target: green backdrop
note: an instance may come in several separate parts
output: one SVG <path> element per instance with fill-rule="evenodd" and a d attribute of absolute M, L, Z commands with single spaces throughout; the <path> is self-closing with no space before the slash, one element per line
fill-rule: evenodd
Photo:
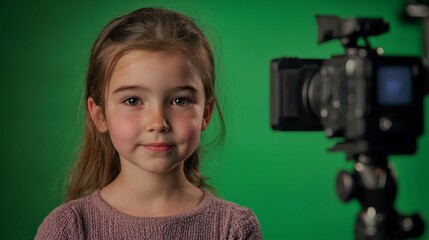
<path fill-rule="evenodd" d="M 272 58 L 283 56 L 326 58 L 343 51 L 338 41 L 321 45 L 316 44 L 317 30 L 314 14 L 334 14 L 343 17 L 384 17 L 391 25 L 390 33 L 372 38 L 373 46 L 382 46 L 388 55 L 420 55 L 422 51 L 421 24 L 403 24 L 398 17 L 403 5 L 403 0 L 352 0 L 218 1 L 85 1 L 81 0 L 57 1 L 44 0 L 36 1 L 3 0 L 0 4 L 0 91 L 1 162 L 0 173 L 0 239 L 32 239 L 43 218 L 56 206 L 61 203 L 64 182 L 77 151 L 82 128 L 82 111 L 81 100 L 90 48 L 101 28 L 111 19 L 142 6 L 161 6 L 177 10 L 194 18 L 207 34 L 214 47 L 218 64 L 217 74 L 228 134 L 222 144 L 207 146 L 203 170 L 221 197 L 252 208 L 258 217 L 262 228 L 264 239 L 353 239 L 354 222 L 359 206 L 355 201 L 344 205 L 337 197 L 334 188 L 335 176 L 341 169 L 352 169 L 352 163 L 346 161 L 344 153 L 327 153 L 326 149 L 335 143 L 331 140 L 327 140 L 322 132 L 272 132 L 269 123 L 269 63 Z M 395 156 L 390 159 L 399 179 L 399 191 L 395 207 L 406 215 L 418 211 L 429 224 L 428 155 L 429 138 L 427 132 L 419 140 L 417 154 L 410 156 Z M 425 128 L 429 122 L 428 97 L 425 101 Z M 209 137 L 217 129 L 212 125 L 205 137 Z M 428 232 L 420 239 L 429 239 Z"/>

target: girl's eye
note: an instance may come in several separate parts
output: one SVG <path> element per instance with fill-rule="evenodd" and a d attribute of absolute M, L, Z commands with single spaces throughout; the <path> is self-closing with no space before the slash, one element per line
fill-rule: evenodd
<path fill-rule="evenodd" d="M 129 98 L 124 101 L 125 104 L 129 106 L 135 106 L 140 104 L 141 102 L 138 98 L 132 97 L 133 98 Z"/>
<path fill-rule="evenodd" d="M 172 100 L 172 104 L 175 105 L 182 106 L 187 104 L 191 102 L 187 99 L 182 97 L 177 97 L 179 98 L 175 98 Z"/>

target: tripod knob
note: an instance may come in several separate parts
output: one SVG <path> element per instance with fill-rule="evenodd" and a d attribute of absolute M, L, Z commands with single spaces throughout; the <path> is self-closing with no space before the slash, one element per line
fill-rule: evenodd
<path fill-rule="evenodd" d="M 424 223 L 422 218 L 417 214 L 415 214 L 411 216 L 400 216 L 398 217 L 399 223 L 399 225 L 403 233 L 406 238 L 413 238 L 418 237 L 422 235 L 424 231 Z"/>
<path fill-rule="evenodd" d="M 338 196 L 343 202 L 347 202 L 354 198 L 355 198 L 355 181 L 353 175 L 345 171 L 342 171 L 338 173 L 336 180 L 336 191 Z"/>

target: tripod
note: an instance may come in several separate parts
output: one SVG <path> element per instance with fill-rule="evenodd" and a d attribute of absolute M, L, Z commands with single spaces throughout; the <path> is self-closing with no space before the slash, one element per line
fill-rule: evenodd
<path fill-rule="evenodd" d="M 370 156 L 363 154 L 355 156 L 355 162 L 353 174 L 342 170 L 337 176 L 336 185 L 337 193 L 340 199 L 345 202 L 356 199 L 360 202 L 361 208 L 356 220 L 355 229 L 355 236 L 357 240 L 399 240 L 421 236 L 424 230 L 424 224 L 422 218 L 417 214 L 410 216 L 404 216 L 399 214 L 393 207 L 397 191 L 397 185 L 396 180 L 388 163 L 386 156 Z"/>

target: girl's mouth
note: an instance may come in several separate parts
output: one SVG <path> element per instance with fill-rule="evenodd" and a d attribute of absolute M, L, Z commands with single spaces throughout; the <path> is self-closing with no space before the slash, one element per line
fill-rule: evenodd
<path fill-rule="evenodd" d="M 153 152 L 157 152 L 161 153 L 170 151 L 174 146 L 175 145 L 164 143 L 150 143 L 148 144 L 143 144 L 143 147 L 148 150 Z"/>

